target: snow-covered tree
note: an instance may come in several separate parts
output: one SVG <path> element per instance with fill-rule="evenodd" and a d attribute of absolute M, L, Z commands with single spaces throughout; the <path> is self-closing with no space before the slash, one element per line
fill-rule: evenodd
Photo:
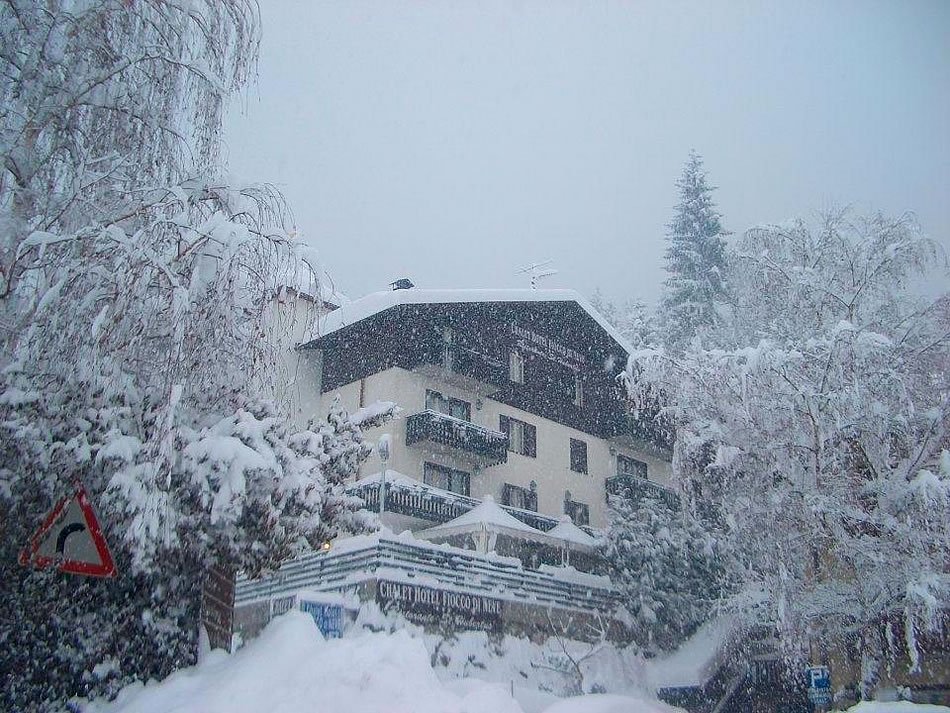
<path fill-rule="evenodd" d="M 679 190 L 679 200 L 667 232 L 666 269 L 669 274 L 661 304 L 660 314 L 665 343 L 673 348 L 680 349 L 689 342 L 701 327 L 716 324 L 720 321 L 718 305 L 724 302 L 726 294 L 726 247 L 720 216 L 712 199 L 714 187 L 708 186 L 702 158 L 693 150 L 688 159 L 681 177 L 676 184 Z"/>
<path fill-rule="evenodd" d="M 620 593 L 623 606 L 633 618 L 635 641 L 642 648 L 653 651 L 673 649 L 707 619 L 727 589 L 722 554 L 713 528 L 686 510 L 673 511 L 667 504 L 648 497 L 634 498 L 617 495 L 610 498 L 610 517 L 604 553 L 611 571 L 611 581 Z"/>
<path fill-rule="evenodd" d="M 612 301 L 606 298 L 598 287 L 591 296 L 591 305 L 635 348 L 655 344 L 657 339 L 655 317 L 646 303 L 639 299 L 629 299 L 618 306 Z"/>
<path fill-rule="evenodd" d="M 111 693 L 122 680 L 165 674 L 195 654 L 198 594 L 207 567 L 219 565 L 257 572 L 360 521 L 339 482 L 368 452 L 355 419 L 337 411 L 329 423 L 296 432 L 274 407 L 257 401 L 280 356 L 272 331 L 273 295 L 281 284 L 297 284 L 309 270 L 287 228 L 290 213 L 277 192 L 266 186 L 235 186 L 226 179 L 219 159 L 222 115 L 230 94 L 244 84 L 254 66 L 258 43 L 257 5 L 251 0 L 135 0 L 5 0 L 0 5 L 0 357 L 0 512 L 5 528 L 0 549 L 1 669 L 18 672 L 15 682 L 2 688 L 0 707 L 16 710 L 42 709 L 76 693 Z M 74 487 L 81 480 L 97 507 L 122 575 L 111 581 L 80 581 L 57 573 L 28 571 L 16 564 L 17 554 L 48 510 Z"/>
<path fill-rule="evenodd" d="M 765 592 L 764 610 L 792 653 L 802 654 L 811 641 L 844 644 L 858 640 L 861 653 L 897 660 L 901 647 L 915 667 L 921 653 L 915 642 L 921 632 L 934 632 L 950 603 L 950 577 L 945 564 L 950 547 L 950 384 L 950 297 L 928 301 L 914 297 L 906 290 L 910 279 L 937 263 L 934 248 L 911 219 L 875 215 L 862 220 L 840 211 L 826 216 L 816 230 L 802 222 L 749 230 L 730 258 L 734 311 L 713 337 L 719 349 L 692 348 L 683 355 L 643 351 L 631 367 L 630 378 L 634 393 L 662 391 L 677 428 L 675 467 L 678 478 L 695 477 L 698 496 L 718 504 L 727 526 L 738 574 Z M 896 616 L 904 622 L 904 643 L 888 652 L 876 643 L 884 622 Z"/>

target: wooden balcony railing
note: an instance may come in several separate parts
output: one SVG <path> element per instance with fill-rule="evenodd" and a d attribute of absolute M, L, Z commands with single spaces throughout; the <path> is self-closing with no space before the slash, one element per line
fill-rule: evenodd
<path fill-rule="evenodd" d="M 636 475 L 622 473 L 606 478 L 606 495 L 620 496 L 636 500 L 647 498 L 656 500 L 675 510 L 680 508 L 680 498 L 678 494 L 670 489 Z"/>
<path fill-rule="evenodd" d="M 406 446 L 428 441 L 444 445 L 474 454 L 483 466 L 495 465 L 507 461 L 508 447 L 508 436 L 504 434 L 467 421 L 430 410 L 408 416 Z"/>

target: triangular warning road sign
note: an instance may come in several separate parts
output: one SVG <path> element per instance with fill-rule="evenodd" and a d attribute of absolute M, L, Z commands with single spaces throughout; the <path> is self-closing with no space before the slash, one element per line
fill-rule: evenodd
<path fill-rule="evenodd" d="M 64 572 L 99 577 L 113 577 L 116 573 L 114 562 L 87 494 L 83 486 L 78 482 L 76 493 L 59 501 L 20 554 L 19 561 L 21 565 L 34 567 L 42 569 L 52 565 Z"/>

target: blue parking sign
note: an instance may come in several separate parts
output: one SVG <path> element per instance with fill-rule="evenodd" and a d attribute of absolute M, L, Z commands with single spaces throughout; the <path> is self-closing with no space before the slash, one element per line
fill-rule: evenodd
<path fill-rule="evenodd" d="M 327 638 L 341 638 L 343 631 L 343 606 L 336 604 L 328 604 L 312 601 L 300 600 L 299 605 L 300 610 L 311 615 L 323 635 Z"/>
<path fill-rule="evenodd" d="M 806 669 L 806 674 L 808 689 L 808 698 L 815 705 L 821 706 L 830 705 L 832 700 L 830 672 L 827 666 L 811 666 Z"/>

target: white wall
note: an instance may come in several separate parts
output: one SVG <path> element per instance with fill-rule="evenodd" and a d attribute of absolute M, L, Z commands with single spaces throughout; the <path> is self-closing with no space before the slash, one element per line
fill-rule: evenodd
<path fill-rule="evenodd" d="M 385 431 L 393 436 L 393 446 L 389 468 L 421 480 L 424 465 L 427 461 L 471 472 L 471 495 L 479 499 L 490 493 L 500 502 L 504 482 L 527 488 L 533 479 L 538 485 L 538 511 L 553 518 L 563 515 L 565 490 L 570 490 L 573 500 L 589 505 L 591 527 L 603 527 L 606 523 L 605 479 L 617 473 L 617 453 L 647 462 L 649 480 L 666 485 L 670 479 L 670 464 L 651 455 L 582 432 L 476 394 L 451 380 L 452 376 L 447 374 L 442 378 L 399 368 L 392 368 L 322 395 L 316 410 L 320 418 L 324 418 L 334 397 L 339 395 L 344 406 L 350 411 L 379 400 L 396 402 L 402 410 L 398 418 L 382 427 L 367 432 L 367 439 L 375 440 Z M 537 458 L 509 452 L 507 462 L 478 471 L 475 467 L 475 456 L 455 449 L 425 442 L 406 447 L 406 418 L 425 409 L 426 388 L 472 403 L 471 418 L 474 423 L 498 432 L 500 414 L 535 425 L 537 432 Z M 570 438 L 587 442 L 588 474 L 577 473 L 570 470 Z M 374 455 L 364 465 L 362 476 L 380 471 L 379 458 Z M 315 394 L 302 399 L 308 403 L 315 400 Z M 303 358 L 315 360 L 315 354 Z"/>

